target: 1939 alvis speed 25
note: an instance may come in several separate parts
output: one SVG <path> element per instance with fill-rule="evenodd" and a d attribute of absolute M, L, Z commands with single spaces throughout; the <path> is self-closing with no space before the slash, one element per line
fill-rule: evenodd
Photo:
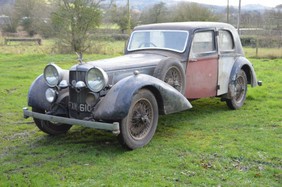
<path fill-rule="evenodd" d="M 134 29 L 127 43 L 124 56 L 109 59 L 93 61 L 85 63 L 81 62 L 67 70 L 62 69 L 53 63 L 46 65 L 44 73 L 37 78 L 30 87 L 28 95 L 28 105 L 33 109 L 24 108 L 24 117 L 33 117 L 35 123 L 39 129 L 48 134 L 55 135 L 65 133 L 74 125 L 78 125 L 111 131 L 118 136 L 121 143 L 131 150 L 142 147 L 150 142 L 156 130 L 159 115 L 169 114 L 193 108 L 188 99 L 195 99 L 207 97 L 221 97 L 221 100 L 226 102 L 229 108 L 236 109 L 241 108 L 246 98 L 247 85 L 256 86 L 262 84 L 257 79 L 252 65 L 244 56 L 239 36 L 233 26 L 222 23 L 200 22 L 186 22 L 182 23 L 167 23 L 138 26 Z"/>

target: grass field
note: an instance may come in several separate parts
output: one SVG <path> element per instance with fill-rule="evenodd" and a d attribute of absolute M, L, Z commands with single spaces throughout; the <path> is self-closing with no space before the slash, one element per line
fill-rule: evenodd
<path fill-rule="evenodd" d="M 258 48 L 257 54 L 256 52 L 256 48 L 253 48 L 247 47 L 243 50 L 245 51 L 245 55 L 249 57 L 262 58 L 274 59 L 277 58 L 282 58 L 282 48 Z"/>
<path fill-rule="evenodd" d="M 20 42 L 13 42 L 8 45 L 4 45 L 4 38 L 0 36 L 0 48 L 1 54 L 57 54 L 58 50 L 58 46 L 57 46 L 55 41 L 50 39 L 48 40 L 43 40 L 41 47 L 31 42 L 26 43 Z M 91 46 L 88 50 L 88 53 L 93 54 L 119 55 L 123 54 L 125 43 L 125 41 L 114 41 L 108 40 L 110 41 L 92 41 Z M 244 49 L 246 57 L 268 59 L 282 58 L 282 48 L 258 48 L 258 54 L 256 54 L 256 48 L 246 47 Z"/>
<path fill-rule="evenodd" d="M 31 119 L 22 119 L 22 108 L 26 105 L 28 88 L 36 76 L 42 73 L 43 69 L 48 62 L 55 62 L 63 68 L 67 68 L 76 63 L 76 55 L 52 55 L 25 53 L 27 54 L 11 54 L 0 50 L 0 166 L 0 187 L 5 186 L 278 186 L 282 186 L 282 74 L 282 59 L 252 59 L 258 78 L 264 82 L 263 87 L 249 88 L 245 105 L 240 110 L 232 111 L 217 98 L 196 100 L 192 102 L 193 109 L 175 114 L 161 117 L 159 121 L 157 131 L 151 143 L 144 148 L 132 151 L 127 151 L 120 146 L 115 136 L 110 133 L 77 126 L 73 127 L 66 135 L 54 137 L 46 135 L 37 129 Z M 84 61 L 109 57 L 109 55 L 86 55 Z"/>
<path fill-rule="evenodd" d="M 60 49 L 58 48 L 60 48 L 56 43 L 56 41 L 51 39 L 47 40 L 42 40 L 42 45 L 38 45 L 33 42 L 12 42 L 7 45 L 4 45 L 4 38 L 0 36 L 0 53 L 3 54 L 57 54 Z M 91 46 L 92 47 L 88 48 L 87 53 L 94 54 L 118 55 L 122 55 L 125 44 L 125 41 L 117 41 L 109 40 L 107 41 L 91 41 Z"/>

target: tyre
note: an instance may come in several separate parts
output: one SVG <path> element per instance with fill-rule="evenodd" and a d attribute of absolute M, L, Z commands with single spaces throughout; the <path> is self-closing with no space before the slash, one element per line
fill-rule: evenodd
<path fill-rule="evenodd" d="M 72 126 L 67 124 L 54 123 L 47 121 L 34 118 L 33 119 L 37 127 L 42 131 L 50 135 L 57 135 L 66 133 Z M 40 109 L 34 108 L 32 108 L 32 111 L 35 112 L 45 114 L 45 111 Z"/>
<path fill-rule="evenodd" d="M 119 135 L 119 140 L 122 145 L 129 149 L 134 149 L 142 147 L 149 143 L 155 133 L 158 121 L 158 105 L 156 100 L 153 94 L 149 90 L 145 89 L 141 89 L 138 93 L 133 96 L 130 108 L 127 116 L 121 121 L 120 126 L 121 131 Z"/>
<path fill-rule="evenodd" d="M 242 107 L 246 98 L 247 88 L 247 78 L 246 73 L 242 70 L 241 70 L 237 73 L 234 88 L 235 86 L 234 91 L 236 93 L 232 94 L 230 93 L 230 89 L 229 91 L 229 95 L 232 95 L 232 98 L 226 100 L 227 106 L 231 109 L 235 110 L 238 109 Z"/>
<path fill-rule="evenodd" d="M 173 87 L 177 90 L 184 95 L 185 91 L 186 83 L 185 73 L 181 63 L 173 59 L 167 59 L 165 60 L 160 62 L 155 69 L 154 72 L 153 76 L 165 82 Z"/>

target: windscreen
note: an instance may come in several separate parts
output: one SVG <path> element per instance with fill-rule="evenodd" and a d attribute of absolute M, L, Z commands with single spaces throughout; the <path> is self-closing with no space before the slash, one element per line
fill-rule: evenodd
<path fill-rule="evenodd" d="M 175 51 L 181 53 L 185 51 L 187 43 L 188 37 L 188 33 L 187 31 L 159 30 L 143 30 L 141 31 L 134 31 L 131 35 L 131 37 L 128 44 L 128 51 L 131 51 L 145 49 L 161 49 Z"/>

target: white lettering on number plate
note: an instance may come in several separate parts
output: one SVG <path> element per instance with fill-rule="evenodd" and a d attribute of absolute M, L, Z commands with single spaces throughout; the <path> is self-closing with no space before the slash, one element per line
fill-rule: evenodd
<path fill-rule="evenodd" d="M 91 106 L 90 106 L 86 104 L 80 104 L 69 102 L 69 107 L 72 111 L 73 110 L 81 112 L 91 112 Z"/>

